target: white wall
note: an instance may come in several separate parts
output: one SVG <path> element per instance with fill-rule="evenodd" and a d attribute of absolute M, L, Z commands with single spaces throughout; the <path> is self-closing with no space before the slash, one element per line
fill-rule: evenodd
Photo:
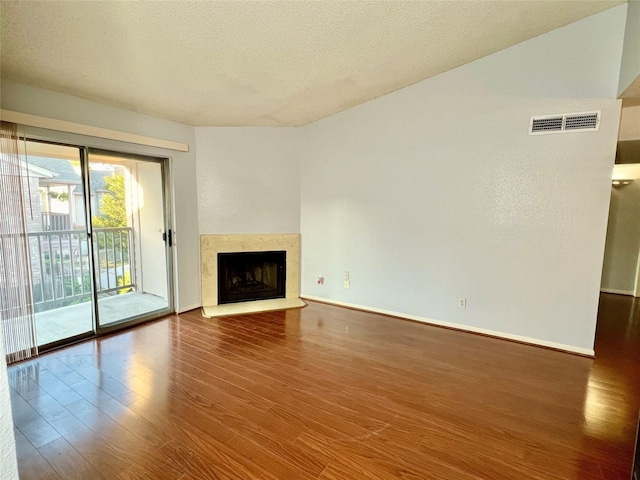
<path fill-rule="evenodd" d="M 636 164 L 630 165 L 615 165 L 613 177 L 620 179 L 636 179 L 632 184 L 613 187 L 611 191 L 611 199 L 606 241 L 601 287 L 604 291 L 633 295 L 635 291 L 636 274 L 640 249 L 640 166 Z"/>
<path fill-rule="evenodd" d="M 456 69 L 456 85 L 452 85 L 448 92 L 453 95 L 458 86 L 457 95 L 466 96 L 479 95 L 526 98 L 616 98 L 621 64 L 626 13 L 626 5 L 621 5 L 522 43 Z"/>
<path fill-rule="evenodd" d="M 72 96 L 30 86 L 3 79 L 0 101 L 1 108 L 52 118 L 185 143 L 190 145 L 190 151 L 186 153 L 95 138 L 31 128 L 26 131 L 48 139 L 132 153 L 171 157 L 172 161 L 173 202 L 174 210 L 173 220 L 176 234 L 175 239 L 174 257 L 176 280 L 176 306 L 179 311 L 200 306 L 199 269 L 198 254 L 199 250 L 197 208 L 195 128 L 104 105 Z"/>
<path fill-rule="evenodd" d="M 299 130 L 292 128 L 243 128 L 230 127 L 226 128 L 196 128 L 197 154 L 197 172 L 200 234 L 300 233 L 300 171 L 298 141 Z"/>
<path fill-rule="evenodd" d="M 303 130 L 303 157 L 301 175 L 302 294 L 453 324 L 588 353 L 592 352 L 611 182 L 621 104 L 615 99 L 626 6 L 621 6 L 602 13 L 433 78 L 314 123 Z M 527 136 L 530 115 L 603 110 L 599 132 Z M 343 271 L 351 272 L 351 289 L 342 287 Z M 457 308 L 458 298 L 467 298 L 467 309 Z M 314 282 L 319 275 L 326 276 L 323 287 Z"/>
<path fill-rule="evenodd" d="M 0 478 L 4 480 L 18 480 L 18 474 L 12 414 L 6 364 L 5 359 L 6 357 L 3 336 L 0 334 Z"/>
<path fill-rule="evenodd" d="M 624 45 L 618 90 L 618 94 L 623 93 L 626 89 L 640 74 L 640 1 L 632 0 L 627 5 L 627 16 L 624 40 Z"/>

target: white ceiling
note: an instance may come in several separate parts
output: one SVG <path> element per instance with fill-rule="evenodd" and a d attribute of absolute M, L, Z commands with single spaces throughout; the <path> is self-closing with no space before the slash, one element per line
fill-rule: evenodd
<path fill-rule="evenodd" d="M 0 1 L 2 77 L 94 100 L 103 103 L 196 126 L 247 125 L 302 125 L 430 77 L 619 4 L 626 0 L 500 1 L 229 1 L 103 2 L 13 1 Z"/>

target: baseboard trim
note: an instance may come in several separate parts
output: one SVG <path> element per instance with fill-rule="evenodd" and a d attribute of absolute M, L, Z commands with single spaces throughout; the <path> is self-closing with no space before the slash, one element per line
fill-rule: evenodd
<path fill-rule="evenodd" d="M 193 310 L 201 308 L 201 304 L 197 303 L 199 304 L 195 304 L 179 308 L 176 311 L 178 314 Z"/>
<path fill-rule="evenodd" d="M 360 305 L 308 295 L 301 295 L 302 299 L 339 306 L 392 317 L 414 321 L 427 324 L 491 337 L 529 345 L 551 349 L 593 358 L 596 355 L 594 350 L 527 337 L 516 335 L 454 323 L 413 315 L 406 314 L 393 311 Z"/>
<path fill-rule="evenodd" d="M 603 293 L 617 294 L 621 295 L 634 296 L 634 292 L 625 290 L 609 289 L 602 288 L 599 290 Z"/>

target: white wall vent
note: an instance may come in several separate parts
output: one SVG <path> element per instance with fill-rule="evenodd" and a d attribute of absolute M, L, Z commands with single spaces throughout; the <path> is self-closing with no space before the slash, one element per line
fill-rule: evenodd
<path fill-rule="evenodd" d="M 535 135 L 553 133 L 575 132 L 586 131 L 595 131 L 599 130 L 600 117 L 601 111 L 590 112 L 536 116 L 530 117 L 529 131 L 529 135 Z"/>
<path fill-rule="evenodd" d="M 599 126 L 599 112 L 595 112 L 591 113 L 579 114 L 567 115 L 565 118 L 565 130 L 597 130 Z"/>
<path fill-rule="evenodd" d="M 561 115 L 559 116 L 531 117 L 530 129 L 530 133 L 545 133 L 555 131 L 561 131 L 563 124 L 563 116 Z"/>

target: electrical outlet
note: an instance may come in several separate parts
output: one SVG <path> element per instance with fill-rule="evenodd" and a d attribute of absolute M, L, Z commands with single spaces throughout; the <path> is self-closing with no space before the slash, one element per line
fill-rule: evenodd
<path fill-rule="evenodd" d="M 344 274 L 344 287 L 345 289 L 349 289 L 350 287 L 350 276 L 348 271 L 345 271 Z"/>
<path fill-rule="evenodd" d="M 466 298 L 462 298 L 458 300 L 458 304 L 459 308 L 465 309 L 466 308 L 466 304 L 467 302 Z"/>

